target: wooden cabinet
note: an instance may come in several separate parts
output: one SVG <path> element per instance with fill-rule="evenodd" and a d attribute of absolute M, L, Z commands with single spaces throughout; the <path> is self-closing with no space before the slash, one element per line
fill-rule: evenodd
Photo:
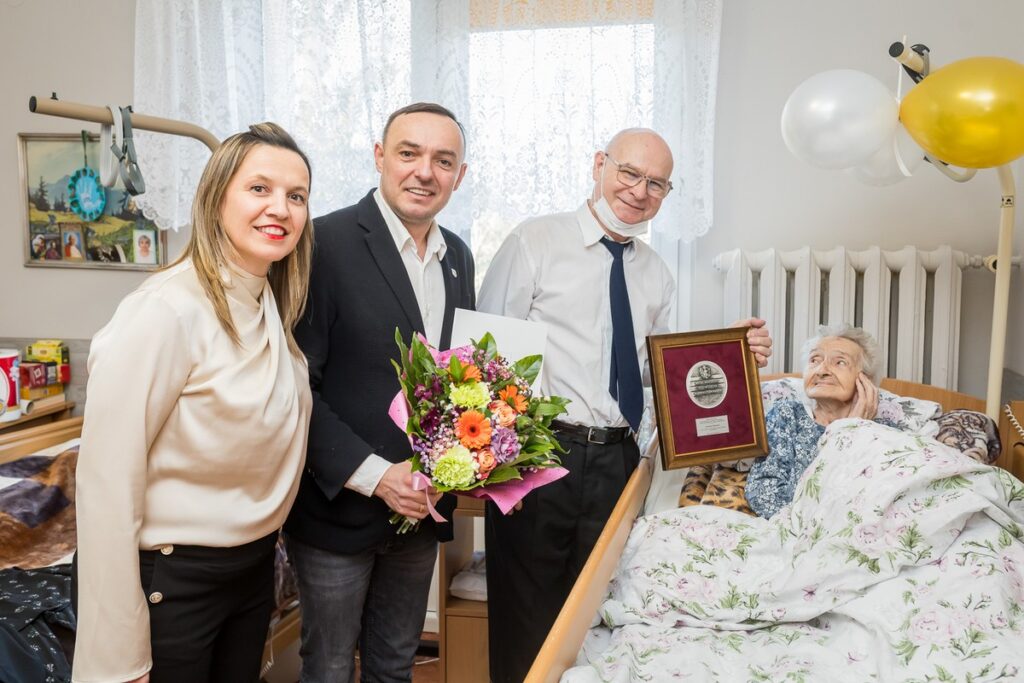
<path fill-rule="evenodd" d="M 75 405 L 75 402 L 65 401 L 33 412 L 28 415 L 23 414 L 18 418 L 4 422 L 0 422 L 0 432 L 11 432 L 33 427 L 69 418 Z"/>
<path fill-rule="evenodd" d="M 474 547 L 474 519 L 483 517 L 483 501 L 473 498 L 459 497 L 453 521 L 454 527 L 454 540 L 441 546 L 439 570 L 439 618 L 440 640 L 439 649 L 441 680 L 450 683 L 485 683 L 489 680 L 487 602 L 462 599 L 450 595 L 449 586 L 454 576 L 471 560 Z"/>

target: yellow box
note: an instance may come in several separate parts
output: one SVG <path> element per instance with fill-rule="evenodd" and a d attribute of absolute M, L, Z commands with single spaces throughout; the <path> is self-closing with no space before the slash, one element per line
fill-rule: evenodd
<path fill-rule="evenodd" d="M 25 360 L 42 362 L 53 361 L 59 364 L 64 363 L 69 363 L 69 353 L 68 348 L 62 340 L 40 340 L 26 347 L 25 354 Z"/>
<path fill-rule="evenodd" d="M 64 392 L 64 384 L 52 384 L 46 386 L 33 388 L 29 387 L 21 387 L 20 392 L 20 398 L 23 400 L 35 400 L 61 394 Z"/>

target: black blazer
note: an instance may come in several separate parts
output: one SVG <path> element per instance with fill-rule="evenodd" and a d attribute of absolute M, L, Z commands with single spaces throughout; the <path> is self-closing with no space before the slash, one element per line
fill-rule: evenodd
<path fill-rule="evenodd" d="M 406 435 L 388 418 L 388 407 L 400 387 L 391 360 L 399 358 L 394 339 L 396 327 L 407 343 L 413 332 L 425 329 L 408 275 L 371 191 L 357 204 L 315 219 L 315 242 L 307 312 L 294 333 L 308 360 L 313 406 L 305 469 L 296 501 L 284 529 L 300 541 L 329 551 L 353 554 L 389 537 L 397 527 L 390 525 L 391 511 L 383 501 L 344 488 L 345 483 L 371 452 L 396 464 L 413 455 Z M 475 307 L 474 262 L 469 248 L 457 235 L 441 227 L 447 247 L 442 264 L 446 299 L 440 348 L 449 348 L 454 309 Z M 428 515 L 421 525 L 421 533 L 436 533 L 440 540 L 451 539 L 451 524 L 435 525 Z M 450 521 L 455 502 L 453 496 L 444 496 L 438 510 Z"/>

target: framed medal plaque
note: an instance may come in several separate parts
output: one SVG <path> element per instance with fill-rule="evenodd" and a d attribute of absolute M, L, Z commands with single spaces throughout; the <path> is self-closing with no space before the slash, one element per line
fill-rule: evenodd
<path fill-rule="evenodd" d="M 758 371 L 746 338 L 748 328 L 729 328 L 716 330 L 649 336 L 647 341 L 657 422 L 664 470 L 677 469 L 696 465 L 766 455 L 768 447 Z"/>

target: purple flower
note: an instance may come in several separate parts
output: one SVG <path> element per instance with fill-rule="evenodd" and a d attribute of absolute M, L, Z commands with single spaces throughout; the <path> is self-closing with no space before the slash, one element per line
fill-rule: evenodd
<path fill-rule="evenodd" d="M 520 445 L 516 433 L 512 430 L 504 427 L 496 426 L 492 432 L 491 444 L 491 448 L 498 462 L 502 464 L 513 460 L 520 454 Z"/>
<path fill-rule="evenodd" d="M 441 417 L 440 411 L 433 407 L 420 418 L 420 426 L 427 436 L 433 436 L 440 425 Z"/>
<path fill-rule="evenodd" d="M 414 390 L 414 398 L 425 401 L 433 400 L 434 398 L 442 393 L 442 384 L 440 378 L 436 375 L 431 378 L 429 387 L 420 383 Z"/>

